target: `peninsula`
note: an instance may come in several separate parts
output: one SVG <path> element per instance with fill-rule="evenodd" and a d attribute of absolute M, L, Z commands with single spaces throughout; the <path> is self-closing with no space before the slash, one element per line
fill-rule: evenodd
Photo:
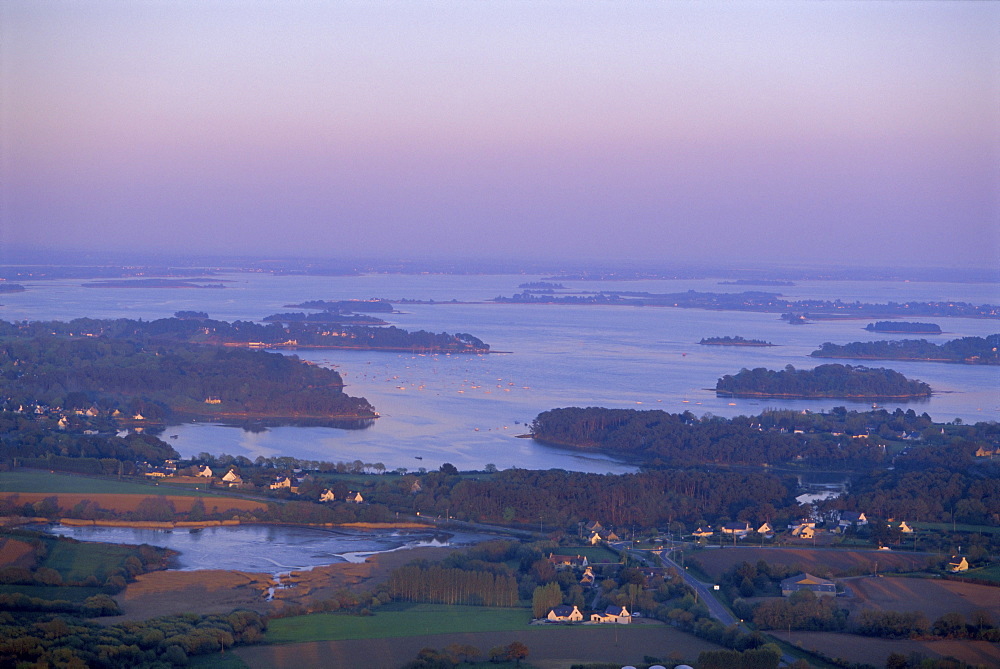
<path fill-rule="evenodd" d="M 211 347 L 144 337 L 140 333 L 124 336 L 77 337 L 47 329 L 23 327 L 0 321 L 0 394 L 15 411 L 44 414 L 51 407 L 74 410 L 73 416 L 108 415 L 123 424 L 142 425 L 183 418 L 358 420 L 378 417 L 366 399 L 348 396 L 343 391 L 343 381 L 336 371 L 281 354 L 237 348 Z"/>

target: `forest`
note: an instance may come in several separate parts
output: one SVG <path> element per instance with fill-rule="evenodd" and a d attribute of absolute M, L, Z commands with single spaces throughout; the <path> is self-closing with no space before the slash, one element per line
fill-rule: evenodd
<path fill-rule="evenodd" d="M 818 397 L 837 398 L 894 399 L 926 397 L 931 395 L 931 387 L 922 381 L 909 379 L 892 369 L 834 364 L 820 365 L 811 370 L 798 370 L 789 364 L 782 370 L 769 370 L 765 368 L 743 369 L 735 375 L 726 375 L 719 379 L 715 391 L 721 396 L 744 397 L 788 397 L 807 398 Z"/>
<path fill-rule="evenodd" d="M 909 322 L 903 321 L 880 321 L 868 324 L 865 329 L 872 332 L 897 333 L 920 334 L 941 334 L 941 329 L 939 325 L 932 323 Z"/>
<path fill-rule="evenodd" d="M 1000 365 L 1000 334 L 995 334 L 984 337 L 965 337 L 936 344 L 923 339 L 915 340 L 908 339 L 893 341 L 856 342 L 840 345 L 826 342 L 817 350 L 811 353 L 812 357 L 829 358 L 931 361 L 984 365 Z"/>
<path fill-rule="evenodd" d="M 221 416 L 304 418 L 372 418 L 377 414 L 366 399 L 344 395 L 342 377 L 335 371 L 276 353 L 232 347 L 210 347 L 164 341 L 137 341 L 109 336 L 87 337 L 46 334 L 31 326 L 32 333 L 26 335 L 10 324 L 0 327 L 0 394 L 14 410 L 43 406 L 85 410 L 94 406 L 105 412 L 119 412 L 124 420 L 161 421 L 178 416 Z M 198 321 L 168 320 L 172 322 L 198 325 Z M 128 329 L 117 321 L 113 327 Z"/>
<path fill-rule="evenodd" d="M 658 410 L 591 408 L 561 408 L 543 412 L 531 423 L 532 437 L 544 443 L 596 450 L 640 461 L 646 466 L 743 465 L 761 466 L 788 463 L 809 467 L 866 468 L 886 461 L 886 440 L 898 440 L 902 434 L 933 435 L 928 432 L 933 424 L 928 414 L 918 415 L 912 410 L 857 412 L 838 407 L 827 413 L 768 411 L 756 416 L 739 416 L 729 419 L 706 415 L 700 418 L 689 412 L 673 414 Z"/>

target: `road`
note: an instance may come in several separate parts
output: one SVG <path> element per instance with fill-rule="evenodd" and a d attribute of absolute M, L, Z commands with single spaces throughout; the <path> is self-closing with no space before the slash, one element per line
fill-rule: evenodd
<path fill-rule="evenodd" d="M 695 590 L 698 600 L 704 603 L 711 616 L 727 626 L 736 624 L 741 632 L 749 635 L 752 631 L 743 621 L 738 619 L 726 608 L 721 604 L 714 594 L 714 590 L 708 586 L 715 584 L 705 584 L 696 579 L 692 574 L 669 558 L 659 552 L 658 557 L 665 566 L 674 568 L 691 588 Z M 790 665 L 797 659 L 783 651 L 781 660 L 784 665 Z M 643 552 L 653 554 L 652 550 Z"/>

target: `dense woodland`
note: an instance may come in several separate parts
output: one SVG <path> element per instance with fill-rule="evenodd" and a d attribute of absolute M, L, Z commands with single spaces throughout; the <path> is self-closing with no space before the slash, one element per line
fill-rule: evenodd
<path fill-rule="evenodd" d="M 796 414 L 792 412 L 768 412 L 757 417 L 720 418 L 709 415 L 698 418 L 693 413 L 672 414 L 659 410 L 611 409 L 593 407 L 556 409 L 544 412 L 534 420 L 531 427 L 533 438 L 546 443 L 592 449 L 640 460 L 650 466 L 733 465 L 772 465 L 795 461 L 814 466 L 867 466 L 884 462 L 886 455 L 877 434 L 870 435 L 871 418 L 854 413 L 820 414 Z M 905 429 L 922 429 L 931 424 L 931 419 L 905 415 L 893 421 Z"/>
<path fill-rule="evenodd" d="M 880 321 L 868 324 L 865 329 L 872 332 L 897 333 L 920 334 L 941 334 L 941 329 L 939 325 L 933 323 L 929 323 L 898 321 Z"/>
<path fill-rule="evenodd" d="M 745 397 L 789 397 L 864 398 L 868 399 L 928 397 L 931 393 L 930 385 L 918 380 L 911 380 L 891 369 L 835 364 L 820 365 L 811 370 L 798 370 L 789 364 L 782 370 L 769 370 L 765 368 L 744 369 L 735 375 L 726 375 L 719 379 L 715 391 L 722 396 Z"/>
<path fill-rule="evenodd" d="M 1000 334 L 994 334 L 986 337 L 965 337 L 938 344 L 923 339 L 915 340 L 908 339 L 892 341 L 856 342 L 840 345 L 827 342 L 809 355 L 814 357 L 829 358 L 933 361 L 988 365 L 1000 365 Z"/>
<path fill-rule="evenodd" d="M 240 348 L 199 346 L 165 341 L 135 340 L 104 336 L 94 337 L 66 336 L 41 332 L 36 325 L 27 336 L 9 324 L 0 329 L 0 396 L 11 410 L 30 411 L 40 406 L 59 407 L 66 411 L 96 407 L 102 412 L 119 411 L 124 421 L 140 415 L 144 421 L 163 421 L 172 415 L 348 418 L 371 418 L 375 411 L 365 399 L 345 395 L 339 373 L 283 355 Z M 170 323 L 192 323 L 171 318 Z"/>

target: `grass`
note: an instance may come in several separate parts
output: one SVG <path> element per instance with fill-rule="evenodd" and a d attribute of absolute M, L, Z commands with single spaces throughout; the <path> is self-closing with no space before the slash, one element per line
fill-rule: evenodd
<path fill-rule="evenodd" d="M 603 546 L 597 546 L 585 545 L 583 546 L 565 546 L 551 551 L 560 555 L 580 555 L 586 557 L 590 563 L 599 562 L 619 562 L 619 555 L 615 552 Z"/>
<path fill-rule="evenodd" d="M 159 495 L 164 494 L 163 485 L 158 486 L 151 482 L 127 480 L 121 481 L 110 478 L 47 472 L 34 470 L 30 471 L 21 470 L 12 472 L 6 472 L 0 480 L 0 493 L 11 493 L 100 494 Z M 219 496 L 205 491 L 195 490 L 183 485 L 171 485 L 168 494 L 180 496 Z"/>
<path fill-rule="evenodd" d="M 212 653 L 204 655 L 193 656 L 189 658 L 189 662 L 187 666 L 196 669 L 247 669 L 248 665 L 245 664 L 235 653 L 227 651 L 226 653 Z"/>
<path fill-rule="evenodd" d="M 54 569 L 60 573 L 65 581 L 80 581 L 91 575 L 102 574 L 121 566 L 127 558 L 135 554 L 135 548 L 128 546 L 91 542 L 74 542 L 43 538 L 47 545 L 48 554 L 40 565 Z"/>
<path fill-rule="evenodd" d="M 1000 527 L 996 526 L 981 525 L 942 523 L 916 522 L 911 524 L 916 529 L 950 533 L 952 532 L 975 533 L 991 535 L 1000 535 Z"/>
<path fill-rule="evenodd" d="M 437 634 L 524 630 L 529 629 L 530 614 L 526 609 L 439 605 L 435 604 L 409 604 L 381 607 L 374 616 L 358 616 L 338 614 L 317 614 L 271 620 L 264 640 L 269 643 L 290 643 L 421 636 Z"/>
<path fill-rule="evenodd" d="M 1000 564 L 995 564 L 988 567 L 970 570 L 956 575 L 969 578 L 980 579 L 993 582 L 1000 583 Z"/>

